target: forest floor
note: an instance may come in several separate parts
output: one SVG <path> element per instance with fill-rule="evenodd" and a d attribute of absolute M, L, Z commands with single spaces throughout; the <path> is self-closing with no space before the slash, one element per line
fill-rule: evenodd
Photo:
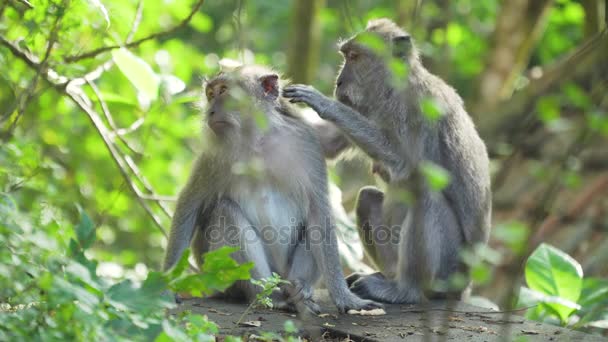
<path fill-rule="evenodd" d="M 315 299 L 326 312 L 318 316 L 301 317 L 285 312 L 254 308 L 237 324 L 242 314 L 248 307 L 244 304 L 232 303 L 214 299 L 187 299 L 174 312 L 186 310 L 207 315 L 210 320 L 218 324 L 220 328 L 220 335 L 242 336 L 245 341 L 254 340 L 264 332 L 272 332 L 283 334 L 284 321 L 292 320 L 299 330 L 299 335 L 313 341 L 435 341 L 457 340 L 464 341 L 495 341 L 499 340 L 550 341 L 607 341 L 601 337 L 555 326 L 531 321 L 515 314 L 506 315 L 502 313 L 457 302 L 434 301 L 425 306 L 401 305 L 385 305 L 386 315 L 379 316 L 339 315 L 324 290 L 315 292 Z M 506 340 L 502 336 L 510 336 Z"/>

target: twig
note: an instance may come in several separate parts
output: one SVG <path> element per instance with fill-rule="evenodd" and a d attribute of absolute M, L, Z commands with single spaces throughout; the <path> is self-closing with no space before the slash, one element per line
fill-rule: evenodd
<path fill-rule="evenodd" d="M 241 62 L 244 63 L 244 49 L 245 45 L 244 40 L 244 34 L 242 26 L 241 16 L 243 5 L 244 0 L 237 0 L 237 9 L 233 15 L 233 19 L 235 22 L 235 29 L 237 36 L 237 44 L 238 44 L 237 48 L 239 52 Z"/>
<path fill-rule="evenodd" d="M 48 39 L 47 47 L 42 60 L 38 65 L 35 76 L 25 91 L 21 93 L 17 101 L 17 114 L 7 129 L 7 136 L 11 136 L 15 128 L 34 92 L 36 88 L 41 75 L 48 65 L 48 61 L 54 46 L 58 39 L 58 33 L 60 26 L 60 22 L 64 15 L 60 15 L 56 17 Z"/>
<path fill-rule="evenodd" d="M 532 244 L 535 245 L 539 244 L 542 240 L 544 236 L 550 235 L 557 227 L 561 223 L 567 222 L 573 220 L 578 215 L 596 198 L 608 190 L 608 174 L 605 174 L 597 179 L 591 184 L 586 187 L 579 197 L 574 200 L 572 205 L 566 214 L 562 215 L 553 214 L 548 216 L 539 227 L 532 238 L 533 242 Z"/>
<path fill-rule="evenodd" d="M 131 42 L 141 22 L 143 10 L 143 0 L 139 0 L 137 5 L 136 12 L 131 28 L 125 40 L 127 42 Z"/>
<path fill-rule="evenodd" d="M 126 155 L 124 158 L 130 170 L 135 174 L 146 190 L 152 194 L 155 194 L 152 186 L 141 172 L 137 165 L 135 163 L 130 156 Z M 171 213 L 168 207 L 161 201 L 156 201 L 157 204 L 162 210 L 168 218 L 172 217 Z M 137 194 L 140 199 L 143 194 L 141 192 Z"/>
<path fill-rule="evenodd" d="M 126 128 L 122 128 L 118 129 L 115 133 L 122 136 L 126 135 L 133 132 L 139 128 L 144 122 L 145 121 L 143 117 L 141 117 L 136 120 L 128 127 Z"/>
<path fill-rule="evenodd" d="M 92 81 L 85 79 L 87 83 L 93 91 L 99 103 L 103 113 L 109 125 L 112 130 L 110 138 L 118 137 L 119 140 L 131 151 L 136 154 L 142 155 L 142 153 L 131 146 L 130 144 L 123 136 L 116 133 L 118 130 L 106 102 L 104 101 L 100 91 L 96 84 Z"/>
<path fill-rule="evenodd" d="M 141 192 L 132 181 L 128 173 L 129 167 L 121 154 L 117 150 L 114 144 L 108 136 L 109 132 L 98 114 L 90 106 L 90 100 L 82 90 L 78 86 L 77 82 L 73 83 L 50 69 L 40 75 L 59 92 L 64 95 L 68 96 L 80 109 L 86 113 L 109 151 L 112 158 L 118 167 L 119 171 L 125 180 L 131 190 L 135 195 L 137 200 L 151 218 L 162 234 L 166 237 L 167 235 L 159 219 L 141 196 Z M 30 57 L 29 53 L 22 51 L 18 47 L 11 43 L 2 36 L 0 36 L 0 43 L 8 47 L 15 57 L 21 60 L 32 68 L 36 68 L 39 64 L 35 56 Z"/>
<path fill-rule="evenodd" d="M 123 156 L 121 156 L 109 137 L 107 129 L 98 114 L 91 107 L 87 105 L 87 98 L 80 88 L 68 85 L 65 90 L 65 94 L 82 110 L 87 114 L 110 153 L 111 157 L 115 162 L 120 172 L 131 190 L 136 196 L 136 198 L 140 204 L 148 214 L 164 236 L 167 237 L 167 234 L 160 220 L 144 200 L 140 197 L 141 193 L 135 184 L 131 180 L 127 171 L 128 167 Z"/>
<path fill-rule="evenodd" d="M 496 108 L 496 112 L 480 123 L 479 131 L 483 137 L 495 137 L 498 132 L 504 132 L 500 135 L 509 136 L 512 132 L 516 132 L 521 128 L 520 124 L 526 121 L 533 111 L 529 109 L 541 95 L 545 93 L 554 86 L 578 74 L 585 74 L 597 71 L 593 67 L 605 58 L 605 50 L 608 45 L 608 27 L 586 41 L 573 52 L 563 57 L 555 63 L 545 69 L 542 77 L 530 81 L 528 86 L 514 94 L 512 98 L 499 104 Z M 476 113 L 477 117 L 483 113 Z"/>
<path fill-rule="evenodd" d="M 120 45 L 114 45 L 101 47 L 81 54 L 68 56 L 64 57 L 64 60 L 67 64 L 85 59 L 92 58 L 102 53 L 123 47 L 134 47 L 150 40 L 162 38 L 170 35 L 187 25 L 203 4 L 205 0 L 199 0 L 195 5 L 189 15 L 177 25 L 165 31 L 158 32 L 137 40 Z"/>
<path fill-rule="evenodd" d="M 173 196 L 160 195 L 156 194 L 152 194 L 150 195 L 146 194 L 142 194 L 140 197 L 143 199 L 155 201 L 175 202 L 176 200 L 177 202 L 177 197 Z"/>

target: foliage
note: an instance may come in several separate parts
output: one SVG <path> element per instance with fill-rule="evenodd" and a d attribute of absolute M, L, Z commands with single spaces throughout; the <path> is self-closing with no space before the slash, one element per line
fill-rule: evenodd
<path fill-rule="evenodd" d="M 165 273 L 149 272 L 141 284 L 127 278 L 115 283 L 97 275 L 98 262 L 88 256 L 88 249 L 95 239 L 95 227 L 86 212 L 81 212 L 80 220 L 72 230 L 59 218 L 47 213 L 32 214 L 26 215 L 20 212 L 10 195 L 2 194 L 0 198 L 0 259 L 0 340 L 69 340 L 144 341 L 148 340 L 169 341 L 214 340 L 212 336 L 218 332 L 218 327 L 203 316 L 186 312 L 175 316 L 166 315 L 167 310 L 175 307 L 173 298 L 164 294 L 169 288 L 175 291 L 195 293 L 209 293 L 213 290 L 223 290 L 237 279 L 248 279 L 251 265 L 238 265 L 228 256 L 235 249 L 222 249 L 205 254 L 205 260 L 216 265 L 211 267 L 205 266 L 200 274 L 186 276 L 187 252 L 177 266 Z M 192 290 L 193 283 L 197 289 Z"/>
<path fill-rule="evenodd" d="M 229 58 L 270 65 L 280 71 L 289 70 L 286 51 L 294 41 L 287 23 L 291 22 L 293 1 L 233 1 L 57 0 L 23 1 L 0 1 L 0 270 L 0 339 L 29 335 L 44 339 L 132 339 L 134 330 L 160 340 L 204 339 L 217 330 L 204 317 L 193 315 L 166 318 L 161 314 L 171 304 L 158 295 L 163 287 L 203 295 L 223 288 L 236 279 L 245 279 L 249 265 L 235 265 L 228 248 L 206 257 L 202 275 L 186 274 L 187 256 L 168 275 L 150 271 L 160 263 L 165 239 L 162 228 L 168 227 L 176 193 L 184 183 L 199 146 L 201 119 L 197 105 L 202 78 L 218 72 L 220 59 Z M 497 213 L 501 221 L 493 231 L 493 241 L 522 259 L 528 245 L 527 240 L 539 226 L 536 212 L 548 213 L 557 189 L 579 190 L 588 182 L 581 149 L 594 143 L 600 148 L 608 135 L 608 119 L 601 68 L 596 76 L 571 79 L 546 91 L 518 111 L 508 137 L 502 141 L 491 132 L 486 140 L 493 158 L 494 179 L 509 179 L 502 188 L 493 180 L 498 201 L 504 206 L 504 192 L 539 185 L 550 188 L 535 210 L 517 208 L 524 197 L 514 192 L 517 200 L 508 212 L 525 212 L 524 223 L 503 221 L 504 213 Z M 330 95 L 341 60 L 335 48 L 336 41 L 363 29 L 367 20 L 384 16 L 401 21 L 412 35 L 425 65 L 459 91 L 470 111 L 479 99 L 479 77 L 487 66 L 490 54 L 500 43 L 492 38 L 506 1 L 423 1 L 413 14 L 402 11 L 407 1 L 328 0 L 319 13 L 320 37 L 319 64 L 312 84 Z M 520 300 L 540 304 L 527 314 L 534 319 L 552 319 L 575 326 L 606 327 L 607 280 L 587 274 L 584 278 L 577 262 L 545 244 L 529 258 L 526 274 L 529 288 L 523 288 Z M 513 92 L 520 92 L 585 41 L 589 19 L 581 0 L 552 1 L 538 41 L 523 62 L 527 70 L 517 75 Z M 477 284 L 490 283 L 495 266 L 506 260 L 490 249 L 479 249 L 463 255 Z M 347 203 L 351 205 L 359 187 L 374 180 L 342 172 L 339 166 L 330 170 L 333 182 L 340 184 Z M 433 190 L 440 191 L 449 185 L 452 176 L 439 165 L 428 162 L 420 170 Z M 431 124 L 443 117 L 444 111 L 430 99 L 419 105 Z M 509 104 L 484 113 L 471 113 L 479 128 Z M 390 69 L 399 78 L 407 77 L 408 69 L 391 58 Z M 529 180 L 522 185 L 503 175 L 502 170 L 519 169 L 515 178 Z M 412 204 L 412 194 L 405 191 L 395 195 Z M 380 50 L 383 46 L 369 37 L 367 44 Z M 560 70 L 553 78 L 572 69 L 580 68 L 579 64 Z M 240 166 L 232 172 L 256 172 Z M 565 155 L 544 154 L 564 150 Z M 106 272 L 107 265 L 118 269 Z"/>
<path fill-rule="evenodd" d="M 526 306 L 537 305 L 527 311 L 526 316 L 531 319 L 551 321 L 556 318 L 563 324 L 573 324 L 579 327 L 585 326 L 589 327 L 608 328 L 607 320 L 608 316 L 608 279 L 588 278 L 583 278 L 583 272 L 580 264 L 570 256 L 556 248 L 547 244 L 541 244 L 528 259 L 525 270 L 526 280 L 528 287 L 521 287 L 519 301 L 521 305 Z"/>
<path fill-rule="evenodd" d="M 252 279 L 251 283 L 261 288 L 260 292 L 256 294 L 256 298 L 247 308 L 242 314 L 238 320 L 237 325 L 241 323 L 242 320 L 251 309 L 255 306 L 259 306 L 269 308 L 273 307 L 272 299 L 270 297 L 273 291 L 278 291 L 281 284 L 289 284 L 289 281 L 283 280 L 278 274 L 273 272 L 272 276 L 267 278 L 259 279 Z"/>

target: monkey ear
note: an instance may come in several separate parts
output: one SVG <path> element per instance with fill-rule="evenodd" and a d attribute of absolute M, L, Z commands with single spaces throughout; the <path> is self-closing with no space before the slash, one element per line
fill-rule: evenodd
<path fill-rule="evenodd" d="M 269 96 L 273 99 L 276 99 L 279 95 L 279 76 L 276 74 L 271 74 L 263 76 L 260 79 L 262 87 L 264 91 L 265 96 Z"/>
<path fill-rule="evenodd" d="M 393 56 L 400 58 L 405 58 L 410 53 L 411 47 L 411 37 L 408 35 L 401 35 L 403 36 L 398 36 L 393 38 L 392 40 L 393 44 Z"/>

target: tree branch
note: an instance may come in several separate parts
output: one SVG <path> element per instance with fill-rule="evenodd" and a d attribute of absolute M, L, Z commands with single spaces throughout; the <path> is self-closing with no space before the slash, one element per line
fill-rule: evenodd
<path fill-rule="evenodd" d="M 508 135 L 519 128 L 521 123 L 526 122 L 532 111 L 531 108 L 538 98 L 550 90 L 555 86 L 577 75 L 584 75 L 597 72 L 597 66 L 601 64 L 606 57 L 608 49 L 608 30 L 604 29 L 585 42 L 577 49 L 544 70 L 543 75 L 539 78 L 530 80 L 528 86 L 513 95 L 511 99 L 504 101 L 496 107 L 493 113 L 477 113 L 476 117 L 484 117 L 484 120 L 479 122 L 479 131 L 484 138 L 492 137 L 486 141 L 497 141 L 496 135 Z"/>
<path fill-rule="evenodd" d="M 177 25 L 165 31 L 158 32 L 137 40 L 120 45 L 115 45 L 107 46 L 92 50 L 81 54 L 68 56 L 64 57 L 64 60 L 67 64 L 85 59 L 92 58 L 102 53 L 123 47 L 134 47 L 150 40 L 166 37 L 172 34 L 178 30 L 186 26 L 204 3 L 204 0 L 198 0 L 189 15 Z"/>
<path fill-rule="evenodd" d="M 42 78 L 53 86 L 58 92 L 69 97 L 80 109 L 86 113 L 110 153 L 110 155 L 116 164 L 121 174 L 139 203 L 147 213 L 164 236 L 168 237 L 161 222 L 143 197 L 144 195 L 133 182 L 129 174 L 130 167 L 125 156 L 121 155 L 109 136 L 109 132 L 99 115 L 90 105 L 91 101 L 79 86 L 81 79 L 80 77 L 73 82 L 51 70 L 47 68 L 46 72 L 41 73 Z M 8 47 L 15 57 L 21 60 L 33 69 L 37 68 L 40 64 L 37 58 L 22 50 L 2 36 L 0 36 L 0 43 Z M 142 181 L 135 173 L 135 177 L 140 183 L 150 185 L 146 182 Z M 166 210 L 164 203 L 161 207 Z"/>

